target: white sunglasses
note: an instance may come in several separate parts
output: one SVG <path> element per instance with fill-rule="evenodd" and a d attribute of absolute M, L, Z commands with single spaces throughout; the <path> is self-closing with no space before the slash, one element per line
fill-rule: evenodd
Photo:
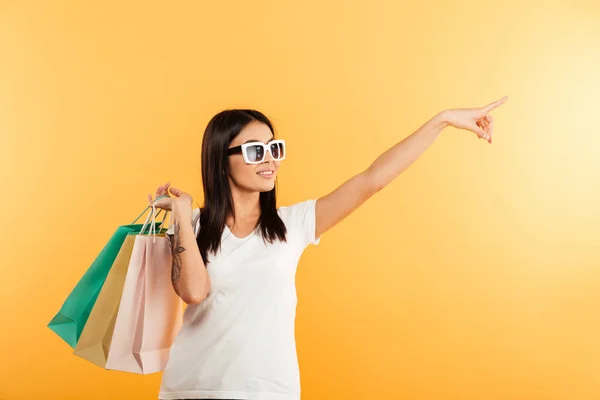
<path fill-rule="evenodd" d="M 247 143 L 228 149 L 228 155 L 242 153 L 244 160 L 247 164 L 256 164 L 261 163 L 265 158 L 268 150 L 271 154 L 272 158 L 276 161 L 280 161 L 284 159 L 286 154 L 285 144 L 285 140 L 280 139 L 278 140 L 273 140 L 266 144 L 261 142 L 255 142 Z"/>

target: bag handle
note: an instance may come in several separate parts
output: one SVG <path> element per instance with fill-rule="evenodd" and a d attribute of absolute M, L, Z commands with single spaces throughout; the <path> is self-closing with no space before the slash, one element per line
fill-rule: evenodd
<path fill-rule="evenodd" d="M 140 215 L 131 223 L 131 225 L 135 224 L 148 210 L 149 209 L 153 207 L 149 205 L 146 209 L 144 209 Z M 167 195 L 161 195 L 155 199 L 155 201 L 163 198 L 170 197 Z M 158 212 L 157 216 L 163 211 L 162 209 Z"/>
<path fill-rule="evenodd" d="M 148 215 L 144 224 L 140 232 L 141 235 L 143 235 L 150 219 L 152 221 L 147 235 L 153 235 L 153 244 L 156 240 L 156 218 L 163 210 L 161 209 L 157 214 L 155 205 L 153 201 L 153 204 L 147 208 L 152 208 L 152 212 Z M 161 228 L 164 227 L 165 221 L 169 213 L 167 210 L 164 215 L 163 219 L 161 223 Z M 170 197 L 167 195 L 163 195 L 156 198 L 155 201 L 163 198 Z"/>
<path fill-rule="evenodd" d="M 156 226 L 155 219 L 158 215 L 156 212 L 156 208 L 153 204 L 152 219 L 152 223 L 149 231 L 149 235 L 152 234 L 153 236 L 153 245 L 156 241 Z M 165 219 L 166 221 L 168 214 L 169 216 L 169 224 L 171 220 L 171 219 L 168 211 L 166 211 L 162 221 L 161 224 L 161 229 L 164 228 L 165 224 Z"/>

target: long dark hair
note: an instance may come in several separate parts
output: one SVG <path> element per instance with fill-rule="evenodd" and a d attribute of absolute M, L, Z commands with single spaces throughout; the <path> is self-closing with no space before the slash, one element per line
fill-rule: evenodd
<path fill-rule="evenodd" d="M 202 143 L 201 166 L 204 196 L 204 207 L 200 208 L 200 229 L 197 235 L 197 243 L 205 265 L 207 265 L 207 255 L 209 251 L 215 253 L 220 249 L 222 233 L 223 233 L 227 215 L 231 214 L 235 215 L 234 204 L 228 178 L 229 166 L 227 151 L 232 140 L 251 122 L 256 121 L 266 124 L 275 136 L 274 128 L 269 119 L 259 111 L 247 109 L 233 109 L 223 111 L 215 115 L 209 122 L 205 130 Z M 254 230 L 259 230 L 263 240 L 272 243 L 278 239 L 285 242 L 287 230 L 284 223 L 277 213 L 276 198 L 277 183 L 271 191 L 260 193 L 260 202 L 261 214 Z"/>

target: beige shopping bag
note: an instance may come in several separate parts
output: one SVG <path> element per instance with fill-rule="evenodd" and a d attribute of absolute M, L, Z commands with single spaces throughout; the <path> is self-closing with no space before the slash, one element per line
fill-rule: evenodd
<path fill-rule="evenodd" d="M 163 234 L 157 235 L 155 231 L 145 236 L 142 228 L 142 234 L 136 235 L 119 306 L 115 322 L 114 330 L 106 364 L 107 369 L 146 374 L 163 371 L 167 363 L 170 347 L 182 323 L 183 303 L 174 290 L 171 280 L 171 269 L 172 257 L 168 238 Z M 154 226 L 155 210 L 150 227 Z"/>
<path fill-rule="evenodd" d="M 134 246 L 136 235 L 128 235 L 125 240 L 113 264 L 99 295 L 95 305 L 84 328 L 74 351 L 74 354 L 87 360 L 101 367 L 105 367 L 112 338 L 116 319 L 127 272 Z"/>

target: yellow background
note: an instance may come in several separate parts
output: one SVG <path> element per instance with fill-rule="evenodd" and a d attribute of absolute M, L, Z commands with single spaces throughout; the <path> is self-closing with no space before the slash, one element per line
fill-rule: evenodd
<path fill-rule="evenodd" d="M 307 248 L 297 274 L 298 293 L 297 338 L 304 399 L 600 399 L 600 50 L 600 7 L 593 1 L 536 2 L 518 1 L 401 2 L 397 1 L 265 1 L 211 2 L 75 1 L 0 1 L 0 116 L 3 226 L 1 261 L 0 399 L 156 399 L 161 375 L 141 376 L 103 370 L 71 354 L 70 348 L 45 326 L 118 225 L 129 223 L 146 206 L 146 194 L 165 181 L 192 193 L 201 204 L 200 147 L 204 127 L 213 114 L 228 107 L 255 107 L 270 116 L 290 148 L 279 177 L 279 201 L 281 205 L 325 195 L 444 108 L 482 106 L 507 94 L 509 99 L 496 113 L 495 143 L 489 145 L 471 133 L 449 128 L 411 168 L 323 237 L 320 246 Z"/>

